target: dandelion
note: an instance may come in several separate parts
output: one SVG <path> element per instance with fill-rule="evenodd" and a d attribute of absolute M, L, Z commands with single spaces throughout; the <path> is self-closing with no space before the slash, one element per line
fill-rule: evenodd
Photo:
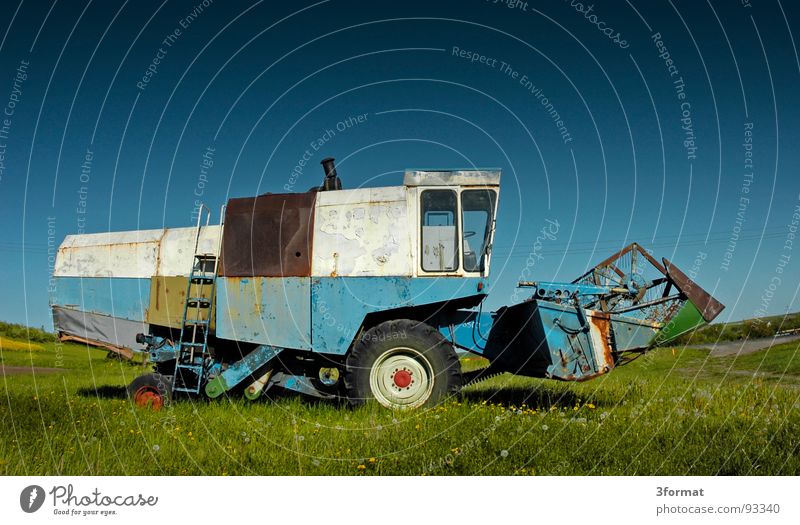
<path fill-rule="evenodd" d="M 609 414 L 608 412 L 604 412 L 600 414 L 600 418 L 603 420 L 607 418 Z"/>
<path fill-rule="evenodd" d="M 381 431 L 383 429 L 382 425 L 377 425 L 376 430 Z"/>
<path fill-rule="evenodd" d="M 317 459 L 313 459 L 312 461 L 312 465 L 316 466 L 320 466 L 320 461 Z"/>
<path fill-rule="evenodd" d="M 590 409 L 592 409 L 592 410 L 596 408 L 594 404 L 590 403 L 589 402 L 586 406 Z"/>
<path fill-rule="evenodd" d="M 369 458 L 368 462 L 372 464 L 376 463 L 376 458 L 374 457 L 370 457 L 372 458 Z"/>
<path fill-rule="evenodd" d="M 155 452 L 159 452 L 160 450 L 160 446 L 157 444 L 156 444 L 152 446 L 152 450 Z"/>
<path fill-rule="evenodd" d="M 504 450 L 501 450 L 500 455 L 503 459 L 504 458 L 508 457 L 509 453 L 508 450 L 502 449 Z"/>
<path fill-rule="evenodd" d="M 298 441 L 301 442 L 305 440 L 303 439 L 305 439 L 303 435 L 298 435 L 300 436 L 297 436 Z"/>
<path fill-rule="evenodd" d="M 549 429 L 548 425 L 545 424 L 541 426 L 541 428 L 543 431 L 547 431 Z"/>
<path fill-rule="evenodd" d="M 363 464 L 359 464 L 357 468 L 358 470 L 362 470 L 366 469 L 366 466 Z"/>

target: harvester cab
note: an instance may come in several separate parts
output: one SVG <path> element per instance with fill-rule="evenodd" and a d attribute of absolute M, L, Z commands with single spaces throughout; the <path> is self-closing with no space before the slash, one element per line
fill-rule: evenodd
<path fill-rule="evenodd" d="M 136 404 L 160 407 L 174 395 L 216 397 L 238 394 L 255 400 L 277 387 L 323 398 L 344 397 L 356 406 L 371 400 L 391 409 L 410 409 L 433 405 L 459 392 L 464 383 L 499 372 L 566 380 L 584 380 L 601 375 L 715 317 L 724 307 L 667 260 L 657 260 L 637 244 L 630 245 L 570 283 L 526 282 L 518 284 L 532 292 L 526 301 L 484 313 L 500 186 L 500 170 L 407 170 L 401 186 L 343 189 L 332 158 L 323 160 L 324 182 L 306 193 L 269 194 L 228 200 L 218 226 L 199 220 L 193 228 L 68 236 L 59 250 L 55 276 L 62 281 L 52 308 L 60 336 L 122 350 L 145 351 L 155 370 L 130 384 L 128 393 Z M 468 377 L 461 373 L 458 350 L 488 358 L 488 368 Z"/>

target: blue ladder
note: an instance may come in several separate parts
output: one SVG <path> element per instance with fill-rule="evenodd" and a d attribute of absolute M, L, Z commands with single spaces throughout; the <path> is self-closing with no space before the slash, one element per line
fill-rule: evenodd
<path fill-rule="evenodd" d="M 173 391 L 192 393 L 196 394 L 200 393 L 205 376 L 204 372 L 208 361 L 211 356 L 208 347 L 208 337 L 214 300 L 217 271 L 217 257 L 212 254 L 194 254 L 195 263 L 189 275 L 175 373 Z"/>
<path fill-rule="evenodd" d="M 173 391 L 199 394 L 205 381 L 207 368 L 211 361 L 211 353 L 208 346 L 209 330 L 213 312 L 218 266 L 218 256 L 212 253 L 198 253 L 199 242 L 201 230 L 201 218 L 204 207 L 208 212 L 207 227 L 210 220 L 210 210 L 203 205 L 199 212 L 192 267 L 187 280 L 187 286 L 173 384 Z M 222 219 L 220 225 L 220 246 L 222 233 Z"/>

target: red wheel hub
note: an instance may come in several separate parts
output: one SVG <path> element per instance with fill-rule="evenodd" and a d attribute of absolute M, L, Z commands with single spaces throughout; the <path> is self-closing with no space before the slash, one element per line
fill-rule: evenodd
<path fill-rule="evenodd" d="M 157 389 L 147 386 L 143 386 L 137 390 L 134 396 L 134 402 L 136 406 L 143 407 L 148 407 L 157 411 L 161 409 L 163 405 L 163 397 Z"/>
<path fill-rule="evenodd" d="M 395 373 L 393 379 L 395 385 L 400 388 L 405 388 L 409 386 L 412 380 L 411 373 L 406 370 L 400 370 Z"/>

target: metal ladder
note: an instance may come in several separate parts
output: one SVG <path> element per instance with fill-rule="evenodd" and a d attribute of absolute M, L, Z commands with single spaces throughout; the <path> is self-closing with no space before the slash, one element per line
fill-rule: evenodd
<path fill-rule="evenodd" d="M 173 391 L 199 394 L 203 386 L 206 369 L 210 356 L 208 345 L 208 338 L 214 302 L 224 217 L 224 205 L 221 210 L 219 243 L 217 253 L 199 253 L 198 248 L 203 225 L 201 224 L 204 211 L 207 213 L 205 227 L 209 226 L 211 215 L 210 209 L 201 204 L 198 215 L 192 265 L 188 278 L 174 378 Z"/>

